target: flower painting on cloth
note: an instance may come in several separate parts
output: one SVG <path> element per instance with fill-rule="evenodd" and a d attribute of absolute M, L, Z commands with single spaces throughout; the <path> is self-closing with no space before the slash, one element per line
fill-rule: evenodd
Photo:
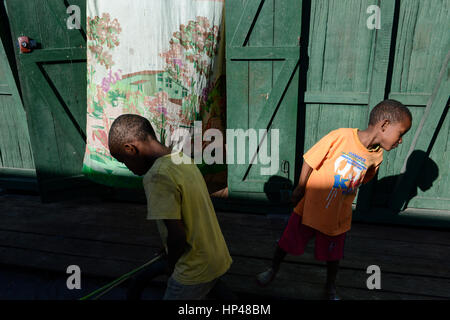
<path fill-rule="evenodd" d="M 108 134 L 111 124 L 119 115 L 129 113 L 141 115 L 150 121 L 160 142 L 168 146 L 172 146 L 171 134 L 178 128 L 194 128 L 194 121 L 202 120 L 204 128 L 215 127 L 224 131 L 225 125 L 224 110 L 225 106 L 224 81 L 221 73 L 223 60 L 223 1 L 213 0 L 135 0 L 128 2 L 117 0 L 87 0 L 87 142 L 83 168 L 83 173 L 95 181 L 116 187 L 137 187 L 141 185 L 141 180 L 133 175 L 126 167 L 111 157 L 108 147 Z"/>

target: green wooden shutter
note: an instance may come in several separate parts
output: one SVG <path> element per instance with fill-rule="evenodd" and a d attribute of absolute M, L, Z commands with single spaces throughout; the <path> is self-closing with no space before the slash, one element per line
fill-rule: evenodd
<path fill-rule="evenodd" d="M 11 189 L 37 190 L 37 184 L 33 158 L 27 124 L 26 116 L 9 61 L 14 62 L 12 43 L 8 30 L 7 16 L 2 3 L 0 3 L 0 112 L 0 188 Z"/>
<path fill-rule="evenodd" d="M 43 200 L 50 197 L 52 191 L 71 186 L 80 179 L 85 145 L 86 105 L 86 76 L 85 17 L 85 0 L 70 1 L 72 5 L 78 5 L 81 10 L 81 29 L 67 29 L 66 20 L 69 16 L 66 12 L 69 2 L 62 0 L 50 0 L 46 1 L 34 0 L 7 0 L 6 2 L 13 38 L 16 39 L 20 36 L 28 36 L 38 42 L 39 48 L 30 53 L 16 55 L 24 105 L 28 115 L 31 141 L 34 152 L 36 169 Z"/>
<path fill-rule="evenodd" d="M 449 125 L 450 121 L 448 116 L 450 85 L 450 63 L 450 50 L 444 61 L 440 75 L 434 91 L 429 100 L 421 118 L 417 119 L 418 125 L 408 152 L 403 164 L 402 175 L 398 177 L 395 187 L 389 198 L 389 207 L 393 209 L 405 209 L 406 205 L 413 208 L 442 209 L 450 210 L 449 169 Z"/>
<path fill-rule="evenodd" d="M 228 163 L 228 187 L 231 196 L 241 196 L 254 199 L 261 198 L 265 199 L 268 186 L 275 190 L 290 185 L 294 179 L 294 175 L 298 98 L 298 94 L 301 18 L 302 1 L 294 0 L 277 1 L 271 0 L 231 0 L 226 2 L 227 74 L 227 129 L 256 129 L 279 129 L 279 158 L 277 178 L 262 175 L 260 169 L 267 166 L 260 163 L 249 165 L 249 152 L 248 138 L 245 148 L 246 164 L 232 164 Z M 267 135 L 267 144 L 271 154 L 275 151 L 270 149 L 271 136 Z M 236 142 L 233 151 L 237 152 Z M 230 146 L 229 140 L 226 147 Z M 254 154 L 250 154 L 251 160 Z"/>
<path fill-rule="evenodd" d="M 396 33 L 392 34 L 390 62 L 393 68 L 385 77 L 388 98 L 395 99 L 406 105 L 412 113 L 413 121 L 411 129 L 403 139 L 403 143 L 397 148 L 384 154 L 384 159 L 377 178 L 359 197 L 357 219 L 387 223 L 438 226 L 448 226 L 450 222 L 449 164 L 449 137 L 450 121 L 448 116 L 449 78 L 448 60 L 450 49 L 450 40 L 448 32 L 450 28 L 450 4 L 449 0 L 425 1 L 414 0 L 408 1 L 397 1 L 398 18 L 394 21 Z"/>
<path fill-rule="evenodd" d="M 370 110 L 379 102 L 384 99 L 386 79 L 389 57 L 393 15 L 395 6 L 395 0 L 374 1 L 370 0 L 312 0 L 308 55 L 310 60 L 307 78 L 307 89 L 305 95 L 305 152 L 326 134 L 333 130 L 344 127 L 366 129 Z M 381 16 L 381 29 L 368 29 L 367 20 L 370 16 L 367 12 L 367 8 L 374 4 L 380 6 Z M 359 192 L 359 206 L 369 211 L 370 205 L 370 190 L 366 190 L 366 194 Z"/>
<path fill-rule="evenodd" d="M 449 186 L 450 168 L 450 150 L 449 146 L 450 124 L 448 113 L 448 99 L 450 92 L 450 71 L 448 62 L 450 53 L 450 1 L 446 0 L 428 1 L 401 1 L 400 6 L 399 21 L 393 68 L 392 81 L 390 89 L 389 98 L 397 99 L 409 107 L 413 116 L 413 125 L 401 147 L 396 150 L 386 154 L 384 166 L 380 172 L 379 179 L 402 173 L 396 181 L 394 191 L 389 194 L 387 200 L 389 207 L 395 210 L 404 209 L 407 204 L 409 208 L 435 209 L 450 210 L 450 190 Z"/>

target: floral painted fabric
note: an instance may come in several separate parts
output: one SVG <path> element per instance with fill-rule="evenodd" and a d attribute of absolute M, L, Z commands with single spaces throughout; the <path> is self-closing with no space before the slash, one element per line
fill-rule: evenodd
<path fill-rule="evenodd" d="M 223 131 L 225 127 L 225 80 L 222 71 L 224 58 L 223 23 L 223 0 L 135 0 L 131 1 L 113 0 L 87 0 L 87 142 L 82 172 L 96 182 L 116 187 L 142 187 L 142 179 L 135 176 L 123 165 L 112 158 L 109 152 L 107 139 L 110 126 L 119 115 L 127 113 L 137 114 L 146 117 L 151 122 L 160 141 L 167 146 L 173 146 L 172 134 L 176 128 L 186 128 L 192 132 L 195 121 L 202 121 L 203 130 L 210 128 L 217 128 Z M 198 164 L 203 173 L 223 170 L 223 166 Z"/>

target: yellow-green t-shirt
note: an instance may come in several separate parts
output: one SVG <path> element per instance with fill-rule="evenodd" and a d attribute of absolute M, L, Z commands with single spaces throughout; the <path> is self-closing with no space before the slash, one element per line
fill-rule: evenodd
<path fill-rule="evenodd" d="M 167 242 L 167 229 L 162 219 L 182 219 L 186 234 L 186 241 L 189 247 L 176 263 L 173 278 L 180 283 L 188 285 L 203 283 L 211 281 L 225 273 L 230 267 L 232 260 L 223 236 L 203 177 L 196 165 L 192 161 L 192 159 L 182 153 L 174 153 L 158 158 L 143 178 L 143 183 L 147 200 L 147 219 L 156 220 L 164 246 Z M 179 159 L 183 159 L 183 163 L 177 164 Z"/>

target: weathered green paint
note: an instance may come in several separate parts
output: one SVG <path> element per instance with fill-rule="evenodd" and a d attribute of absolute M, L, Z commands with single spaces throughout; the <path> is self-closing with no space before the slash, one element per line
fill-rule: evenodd
<path fill-rule="evenodd" d="M 386 0 L 381 1 L 363 0 L 311 0 L 311 5 L 308 55 L 307 86 L 303 102 L 297 103 L 297 112 L 304 112 L 305 126 L 297 129 L 303 132 L 303 149 L 295 151 L 298 157 L 328 132 L 339 127 L 356 127 L 363 129 L 367 126 L 369 113 L 376 104 L 386 98 L 396 99 L 408 106 L 414 118 L 411 130 L 403 139 L 403 144 L 393 151 L 385 152 L 384 161 L 378 175 L 378 181 L 391 177 L 395 180 L 401 174 L 415 135 L 419 136 L 418 142 L 412 150 L 430 152 L 429 156 L 439 169 L 439 175 L 429 190 L 421 190 L 409 203 L 407 208 L 423 208 L 449 211 L 449 121 L 445 106 L 450 90 L 446 87 L 439 87 L 440 98 L 435 101 L 420 134 L 416 132 L 423 117 L 425 108 L 436 85 L 442 65 L 450 48 L 450 7 L 450 1 Z M 270 8 L 277 8 L 280 1 L 266 1 L 261 8 L 259 1 L 231 1 L 227 2 L 227 26 L 228 128 L 247 128 L 256 121 L 251 111 L 262 112 L 255 117 L 265 123 L 272 115 L 269 103 L 265 105 L 257 99 L 270 90 L 276 91 L 269 85 L 261 85 L 261 79 L 270 78 L 276 79 L 275 73 L 266 70 L 265 61 L 247 62 L 255 57 L 284 60 L 273 62 L 275 70 L 280 70 L 290 49 L 282 48 L 262 37 L 270 35 L 273 25 L 269 18 L 264 20 L 264 13 L 269 14 Z M 401 199 L 403 190 L 399 189 L 387 198 L 376 191 L 377 178 L 372 183 L 364 187 L 358 196 L 357 219 L 363 220 L 374 212 L 384 211 L 389 204 Z M 231 191 L 236 191 L 236 186 L 242 186 L 241 190 L 249 198 L 253 198 L 259 187 L 257 183 L 244 188 L 242 174 L 247 168 L 236 169 L 237 165 L 229 167 L 229 186 Z M 369 15 L 366 10 L 373 3 L 381 7 L 381 29 L 369 30 L 366 25 Z M 252 33 L 248 36 L 244 31 L 252 25 L 254 14 L 259 11 L 260 27 L 267 31 L 253 41 L 252 36 L 258 35 L 258 20 L 254 25 Z M 380 219 L 385 222 L 404 221 L 394 211 L 386 210 L 390 213 Z M 282 134 L 281 140 L 288 141 L 290 150 L 302 143 L 292 141 L 295 136 Z M 415 188 L 409 177 L 402 181 L 410 187 Z M 429 168 L 418 166 L 416 172 L 426 172 Z M 261 179 L 254 171 L 251 182 Z M 285 18 L 285 25 L 291 25 L 295 21 Z M 297 118 L 297 113 L 293 110 L 290 120 Z M 283 71 L 280 80 L 290 76 Z M 258 87 L 251 87 L 257 78 Z M 401 216 L 409 215 L 410 210 L 406 210 Z M 430 147 L 434 136 L 434 148 Z M 289 126 L 287 122 L 279 128 Z M 242 47 L 234 48 L 240 42 Z M 398 19 L 394 18 L 397 9 Z M 443 73 L 448 78 L 450 73 Z"/>
<path fill-rule="evenodd" d="M 15 168 L 25 168 L 34 169 L 33 159 L 30 146 L 26 117 L 15 82 L 10 69 L 4 48 L 0 41 L 0 86 L 1 90 L 0 95 L 0 150 L 1 154 L 0 161 L 0 167 Z"/>
<path fill-rule="evenodd" d="M 414 163 L 408 166 L 408 157 L 404 162 L 402 169 L 403 174 L 408 168 L 408 172 L 399 178 L 395 189 L 389 200 L 389 207 L 395 209 L 404 209 L 407 203 L 408 196 L 412 188 L 416 188 L 416 182 L 420 175 L 430 174 L 420 169 L 424 168 L 425 159 L 433 147 L 431 144 L 431 139 L 437 130 L 443 131 L 439 132 L 441 140 L 446 140 L 441 142 L 443 146 L 448 140 L 448 126 L 449 120 L 443 112 L 448 112 L 448 108 L 450 88 L 450 50 L 446 57 L 433 93 L 430 96 L 430 98 L 410 146 L 408 156 L 416 150 L 422 151 L 416 159 Z M 450 194 L 447 182 L 449 174 L 448 167 L 441 167 L 440 170 L 445 170 L 435 178 L 440 178 L 434 191 L 437 196 L 435 198 L 430 196 L 430 193 L 424 196 L 424 192 L 414 199 L 414 207 L 422 208 L 446 209 L 450 208 Z M 448 164 L 449 156 L 447 149 L 439 149 L 431 155 L 431 159 L 438 157 Z M 446 118 L 444 124 L 440 129 L 438 128 L 439 122 L 442 117 Z M 427 201 L 432 200 L 433 202 Z"/>
<path fill-rule="evenodd" d="M 304 152 L 330 131 L 342 127 L 357 127 L 363 130 L 366 126 L 371 106 L 384 98 L 384 85 L 388 63 L 390 37 L 389 33 L 392 27 L 392 20 L 394 5 L 394 1 L 383 1 L 381 5 L 382 17 L 382 26 L 380 30 L 369 30 L 366 25 L 368 15 L 366 11 L 368 6 L 374 4 L 373 1 L 348 0 L 344 1 L 330 1 L 318 0 L 312 1 L 308 55 L 310 60 L 307 79 L 308 85 L 305 95 L 306 111 Z"/>
<path fill-rule="evenodd" d="M 441 66 L 450 45 L 448 33 L 449 28 L 448 1 L 411 2 L 401 1 L 397 43 L 392 43 L 392 32 L 395 1 L 386 1 L 378 2 L 381 8 L 382 26 L 380 30 L 369 30 L 364 26 L 368 16 L 364 10 L 373 2 L 353 1 L 312 1 L 309 49 L 310 65 L 308 72 L 308 91 L 304 94 L 307 103 L 305 130 L 305 150 L 312 146 L 318 139 L 331 130 L 340 127 L 355 127 L 364 128 L 367 124 L 369 112 L 377 103 L 385 98 L 390 46 L 395 45 L 394 67 L 389 98 L 396 99 L 409 106 L 415 120 L 411 130 L 404 139 L 403 145 L 393 151 L 385 153 L 385 159 L 380 171 L 379 180 L 388 175 L 399 175 L 423 112 L 439 73 L 439 62 Z M 435 132 L 438 121 L 444 116 L 445 101 L 435 108 L 434 115 L 427 125 L 428 131 L 422 131 L 421 138 L 428 147 L 433 134 L 437 134 L 435 146 L 430 156 L 439 167 L 439 176 L 431 189 L 426 191 L 419 190 L 417 196 L 410 201 L 409 208 L 449 209 L 448 153 L 436 151 L 437 146 L 447 151 L 448 139 L 448 116 L 444 122 L 439 133 Z M 363 218 L 370 211 L 385 206 L 386 200 L 377 203 L 378 196 L 368 185 L 359 194 L 357 219 Z M 392 213 L 381 220 L 387 222 L 397 219 Z M 418 20 L 412 19 L 411 6 L 415 11 Z M 448 97 L 449 89 L 442 89 Z M 403 86 L 405 90 L 398 90 L 399 86 Z M 428 90 L 418 90 L 422 86 Z M 408 27 L 401 25 L 408 23 Z"/>
<path fill-rule="evenodd" d="M 391 86 L 389 94 L 389 98 L 396 98 L 408 106 L 414 116 L 413 125 L 404 142 L 398 149 L 385 155 L 385 161 L 379 175 L 378 180 L 404 172 L 409 155 L 415 150 L 422 151 L 415 158 L 414 163 L 397 183 L 397 188 L 388 198 L 389 207 L 395 210 L 405 207 L 408 192 L 418 193 L 408 204 L 408 208 L 417 208 L 450 210 L 450 175 L 449 126 L 448 108 L 446 104 L 450 93 L 449 82 L 450 72 L 446 63 L 450 50 L 450 1 L 446 0 L 430 1 L 423 1 L 413 0 L 400 2 L 399 20 Z M 433 185 L 426 186 L 427 190 L 422 190 L 417 185 L 417 173 L 421 176 L 434 176 L 429 182 Z M 439 173 L 429 171 L 436 166 Z M 428 160 L 424 162 L 419 161 L 426 156 Z M 438 122 L 443 121 L 439 127 Z M 435 140 L 432 146 L 433 136 Z"/>
<path fill-rule="evenodd" d="M 385 90 L 387 78 L 390 50 L 392 39 L 393 24 L 395 9 L 395 0 L 391 0 L 387 1 L 377 2 L 380 7 L 381 21 L 381 29 L 371 32 L 375 34 L 374 45 L 374 54 L 370 87 L 370 92 L 367 115 L 365 123 L 361 128 L 367 127 L 370 111 L 381 101 L 385 99 Z M 371 208 L 374 179 L 361 189 L 356 200 L 358 212 L 368 212 Z"/>
<path fill-rule="evenodd" d="M 399 148 L 386 153 L 377 180 L 398 176 L 401 172 L 416 135 L 416 149 L 426 151 L 439 168 L 439 174 L 431 188 L 418 193 L 409 203 L 408 207 L 448 210 L 449 189 L 449 117 L 445 115 L 445 96 L 448 92 L 447 87 L 436 86 L 444 59 L 449 51 L 450 4 L 448 0 L 421 1 L 417 0 L 305 0 L 301 1 L 259 0 L 228 0 L 226 4 L 227 20 L 227 129 L 280 129 L 280 161 L 288 161 L 290 166 L 286 173 L 279 171 L 278 175 L 294 182 L 295 161 L 319 139 L 331 130 L 341 127 L 366 127 L 370 110 L 380 101 L 387 97 L 399 100 L 410 108 L 414 119 L 412 127 Z M 41 184 L 48 193 L 52 185 L 61 186 L 61 179 L 79 175 L 84 151 L 85 103 L 85 42 L 80 31 L 65 28 L 65 1 L 49 0 L 44 5 L 41 1 L 7 0 L 14 37 L 27 35 L 42 43 L 42 47 L 31 54 L 17 55 L 25 106 L 28 113 L 32 144 L 36 151 L 35 163 Z M 228 165 L 228 180 L 230 195 L 251 198 L 265 198 L 264 187 L 269 177 L 260 175 L 261 165 L 235 165 Z M 298 82 L 302 71 L 299 67 L 300 47 L 302 1 L 311 1 L 308 55 L 307 86 L 303 101 L 299 101 Z M 363 218 L 398 199 L 377 194 L 370 186 L 358 197 L 358 218 Z M 381 30 L 369 30 L 366 26 L 368 5 L 377 4 L 381 7 Z M 427 117 L 425 108 L 435 88 L 439 93 Z M 384 215 L 381 221 L 400 221 L 408 210 L 401 215 Z M 305 127 L 297 127 L 298 115 L 304 114 Z M 83 1 L 71 1 L 82 8 L 82 19 L 85 19 Z M 393 19 L 396 3 L 399 11 L 399 20 Z M 303 144 L 295 140 L 299 129 Z M 7 92 L 6 86 L 0 84 L 0 93 Z M 393 61 L 392 75 L 388 69 L 389 61 Z M 426 118 L 420 134 L 420 120 Z M 419 166 L 417 171 L 422 172 L 427 169 Z M 448 83 L 448 72 L 443 83 Z M 396 36 L 392 34 L 395 26 L 397 31 Z M 247 147 L 245 159 L 249 160 Z M 430 148 L 434 136 L 434 147 Z"/>
<path fill-rule="evenodd" d="M 41 195 L 44 200 L 51 194 L 51 190 L 63 188 L 70 185 L 73 177 L 76 181 L 81 174 L 82 163 L 85 146 L 86 107 L 86 57 L 85 34 L 83 29 L 85 25 L 85 1 L 77 0 L 70 3 L 77 5 L 81 8 L 81 30 L 67 28 L 66 23 L 67 16 L 66 7 L 67 2 L 62 0 L 51 0 L 44 2 L 36 0 L 31 1 L 27 0 L 13 1 L 6 1 L 13 38 L 24 35 L 36 40 L 41 46 L 29 54 L 16 54 L 25 108 L 28 114 L 31 141 L 34 152 L 36 169 L 40 187 Z"/>
<path fill-rule="evenodd" d="M 286 163 L 284 172 L 279 169 L 277 175 L 283 180 L 278 185 L 285 183 L 289 185 L 294 181 L 295 143 L 297 113 L 299 61 L 300 52 L 299 43 L 301 24 L 301 1 L 280 1 L 268 0 L 264 1 L 226 1 L 227 21 L 226 25 L 227 49 L 227 129 L 279 129 L 279 156 L 280 162 Z M 231 196 L 265 198 L 264 189 L 270 176 L 261 175 L 260 169 L 267 166 L 260 163 L 249 165 L 249 150 L 247 137 L 245 154 L 246 164 L 228 164 L 228 187 Z M 269 154 L 271 141 L 270 135 L 266 136 Z M 250 153 L 251 160 L 256 153 Z M 238 151 L 235 143 L 234 152 Z"/>
<path fill-rule="evenodd" d="M 36 180 L 34 166 L 33 156 L 31 148 L 26 116 L 9 61 L 13 54 L 10 36 L 7 32 L 7 19 L 2 2 L 0 12 L 1 18 L 0 29 L 0 187 L 7 188 L 36 190 Z"/>

